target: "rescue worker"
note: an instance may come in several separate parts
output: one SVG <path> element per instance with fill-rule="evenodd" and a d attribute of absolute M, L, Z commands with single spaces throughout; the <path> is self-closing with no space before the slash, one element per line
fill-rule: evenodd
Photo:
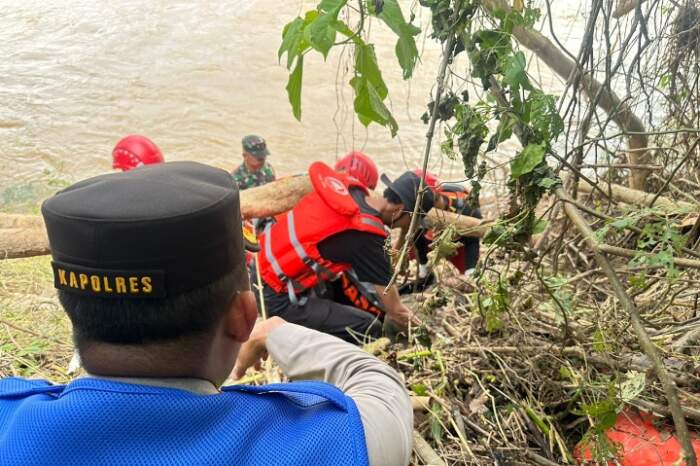
<path fill-rule="evenodd" d="M 159 163 L 163 163 L 164 159 L 160 149 L 147 137 L 139 135 L 130 135 L 121 139 L 115 146 L 112 152 L 113 161 L 112 165 L 115 170 L 127 171 L 140 166 Z"/>
<path fill-rule="evenodd" d="M 260 238 L 259 268 L 264 283 L 263 296 L 267 314 L 282 317 L 286 320 L 336 336 L 351 342 L 360 342 L 367 337 L 380 337 L 384 315 L 399 328 L 405 328 L 413 317 L 411 311 L 401 303 L 397 290 L 393 285 L 385 295 L 384 290 L 391 277 L 391 265 L 385 250 L 387 234 L 385 226 L 407 221 L 417 201 L 419 179 L 413 172 L 406 172 L 392 182 L 385 176 L 381 177 L 387 186 L 382 197 L 371 197 L 363 184 L 355 178 L 337 172 L 321 162 L 316 162 L 308 169 L 313 191 L 305 196 L 290 212 L 278 216 L 274 225 L 268 225 Z M 328 282 L 338 279 L 340 272 L 353 271 L 359 282 L 372 284 L 381 304 L 381 309 L 344 305 L 324 297 Z M 433 193 L 426 189 L 419 211 L 421 215 L 430 210 L 433 204 Z"/>
<path fill-rule="evenodd" d="M 54 282 L 62 306 L 71 320 L 75 342 L 88 374 L 65 385 L 13 377 L 0 379 L 0 465 L 40 465 L 75 466 L 123 464 L 172 465 L 176 464 L 315 465 L 408 465 L 411 450 L 412 408 L 399 374 L 369 354 L 334 337 L 275 318 L 256 323 L 257 311 L 243 257 L 238 190 L 228 172 L 192 162 L 176 162 L 95 177 L 72 185 L 44 202 L 42 209 L 52 253 Z M 264 386 L 222 386 L 232 370 L 237 378 L 268 353 L 291 379 L 308 381 Z"/>
<path fill-rule="evenodd" d="M 478 209 L 473 210 L 469 208 L 468 203 L 469 190 L 465 186 L 455 183 L 440 183 L 437 177 L 431 173 L 427 173 L 425 177 L 425 184 L 433 191 L 435 198 L 435 208 L 481 219 L 482 215 Z M 415 253 L 417 257 L 418 265 L 417 280 L 405 283 L 399 287 L 399 293 L 403 295 L 422 291 L 435 283 L 435 275 L 428 267 L 428 257 L 429 247 L 434 235 L 432 230 L 423 229 L 416 234 L 415 245 Z M 462 274 L 470 274 L 476 266 L 479 258 L 480 248 L 480 238 L 462 237 L 458 241 L 462 244 L 449 260 L 458 270 Z M 413 171 L 419 177 L 423 177 L 423 171 L 419 169 Z"/>
<path fill-rule="evenodd" d="M 242 190 L 263 185 L 276 179 L 275 173 L 272 167 L 266 160 L 270 153 L 267 147 L 266 142 L 262 137 L 255 135 L 247 135 L 242 140 L 242 149 L 243 163 L 231 173 L 240 190 Z"/>
<path fill-rule="evenodd" d="M 353 306 L 376 315 L 381 315 L 385 312 L 378 294 L 374 287 L 371 283 L 361 282 L 354 270 L 350 269 L 340 273 L 338 279 L 334 280 L 331 285 L 321 297 L 331 299 L 338 303 Z M 370 157 L 361 152 L 353 151 L 337 161 L 334 167 L 335 171 L 354 177 L 370 190 L 375 190 L 379 176 L 377 166 Z"/>
<path fill-rule="evenodd" d="M 375 190 L 379 176 L 376 165 L 372 159 L 361 152 L 355 151 L 348 154 L 336 162 L 334 169 L 338 172 L 347 174 L 357 179 L 370 190 Z"/>

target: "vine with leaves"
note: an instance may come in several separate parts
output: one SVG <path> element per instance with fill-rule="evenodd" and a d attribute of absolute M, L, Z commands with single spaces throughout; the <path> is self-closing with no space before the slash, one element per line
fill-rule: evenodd
<path fill-rule="evenodd" d="M 489 97 L 472 104 L 468 91 L 458 95 L 449 90 L 440 100 L 437 109 L 432 101 L 422 119 L 427 123 L 434 112 L 445 128 L 444 138 L 440 145 L 443 153 L 450 157 L 461 156 L 465 175 L 471 182 L 470 204 L 478 206 L 482 180 L 488 171 L 486 163 L 479 156 L 495 150 L 499 144 L 517 133 L 523 148 L 510 160 L 511 176 L 508 185 L 511 195 L 511 204 L 508 214 L 492 228 L 484 242 L 519 250 L 532 235 L 543 229 L 545 223 L 536 219 L 535 209 L 541 197 L 561 185 L 545 159 L 563 128 L 563 122 L 556 109 L 555 98 L 539 89 L 528 77 L 526 56 L 514 47 L 512 32 L 515 26 L 531 27 L 539 17 L 539 10 L 532 8 L 496 12 L 497 25 L 491 28 L 476 28 L 474 20 L 480 11 L 478 0 L 420 0 L 420 5 L 430 10 L 432 17 L 432 37 L 444 45 L 451 35 L 453 46 L 445 52 L 449 63 L 453 63 L 459 54 L 466 53 L 469 59 L 472 77 L 477 78 Z M 373 122 L 388 128 L 393 136 L 398 132 L 398 124 L 385 104 L 389 91 L 382 77 L 373 44 L 366 42 L 362 34 L 368 16 L 376 17 L 386 24 L 397 36 L 395 51 L 405 79 L 410 79 L 418 59 L 415 37 L 421 30 L 405 18 L 397 0 L 362 0 L 352 4 L 347 0 L 322 0 L 316 8 L 293 20 L 285 26 L 279 56 L 287 55 L 286 65 L 290 72 L 287 92 L 295 117 L 301 119 L 301 99 L 304 56 L 314 50 L 326 58 L 333 47 L 354 46 L 353 76 L 349 83 L 354 93 L 354 110 L 360 122 L 366 126 Z M 343 8 L 351 8 L 359 13 L 360 20 L 354 30 L 338 16 Z M 496 129 L 490 132 L 488 125 L 490 121 L 498 121 Z"/>

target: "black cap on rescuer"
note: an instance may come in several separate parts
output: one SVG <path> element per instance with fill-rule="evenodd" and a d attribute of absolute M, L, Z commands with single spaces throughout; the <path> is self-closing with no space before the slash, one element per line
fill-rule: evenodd
<path fill-rule="evenodd" d="M 70 292 L 99 297 L 130 298 L 159 298 L 176 295 L 205 286 L 230 273 L 235 273 L 238 290 L 249 290 L 249 280 L 245 264 L 238 190 L 230 174 L 225 171 L 194 162 L 173 162 L 142 167 L 127 172 L 102 175 L 76 183 L 46 200 L 41 209 L 45 221 L 52 255 L 55 287 Z"/>

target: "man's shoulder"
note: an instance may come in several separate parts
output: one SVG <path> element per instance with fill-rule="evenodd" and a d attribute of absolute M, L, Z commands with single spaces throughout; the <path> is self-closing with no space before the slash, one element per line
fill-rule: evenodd
<path fill-rule="evenodd" d="M 19 389 L 50 386 L 54 385 L 50 382 L 43 379 L 31 379 L 19 377 L 6 377 L 4 378 L 0 378 L 0 394 L 6 391 L 10 391 Z"/>
<path fill-rule="evenodd" d="M 238 166 L 238 167 L 233 170 L 232 175 L 235 176 L 244 176 L 247 172 L 244 162 Z"/>

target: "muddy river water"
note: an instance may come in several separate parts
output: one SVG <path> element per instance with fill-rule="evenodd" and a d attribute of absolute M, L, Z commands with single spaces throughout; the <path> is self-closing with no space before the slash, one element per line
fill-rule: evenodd
<path fill-rule="evenodd" d="M 333 52 L 325 63 L 316 55 L 308 55 L 305 65 L 301 124 L 292 117 L 285 90 L 287 71 L 276 59 L 283 24 L 315 4 L 307 1 L 255 0 L 200 1 L 176 0 L 121 0 L 117 2 L 76 0 L 0 0 L 0 146 L 0 209 L 12 210 L 12 203 L 34 202 L 67 182 L 111 170 L 110 152 L 117 139 L 131 132 L 148 135 L 160 146 L 167 160 L 197 160 L 232 170 L 240 161 L 240 138 L 248 132 L 265 136 L 272 154 L 270 161 L 280 174 L 303 171 L 313 159 L 333 160 L 351 150 L 364 150 L 375 158 L 381 169 L 393 175 L 421 160 L 427 128 L 420 120 L 434 82 L 440 54 L 439 47 L 423 34 L 417 38 L 422 57 L 411 82 L 403 81 L 393 51 L 395 37 L 378 21 L 371 22 L 371 41 L 376 43 L 380 64 L 390 91 L 392 108 L 400 126 L 399 136 L 392 139 L 386 129 L 378 126 L 363 127 L 353 116 L 346 51 Z M 562 32 L 575 48 L 583 18 L 577 1 L 561 1 Z M 437 156 L 431 167 L 445 177 L 459 177 L 459 165 Z M 405 11 L 415 9 L 417 22 L 426 27 L 430 19 L 417 2 L 403 2 Z M 544 72 L 543 86 L 559 88 L 558 80 Z"/>

